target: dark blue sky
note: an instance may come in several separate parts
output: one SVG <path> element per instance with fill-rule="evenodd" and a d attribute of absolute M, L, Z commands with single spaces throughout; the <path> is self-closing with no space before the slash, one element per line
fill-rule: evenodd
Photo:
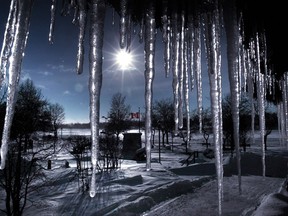
<path fill-rule="evenodd" d="M 30 32 L 22 66 L 21 79 L 23 80 L 28 78 L 32 79 L 36 87 L 40 88 L 44 97 L 48 99 L 51 103 L 59 103 L 64 107 L 66 116 L 65 121 L 69 123 L 84 122 L 89 122 L 89 92 L 88 88 L 89 74 L 89 61 L 88 57 L 89 49 L 87 36 L 86 43 L 84 66 L 83 74 L 79 75 L 76 74 L 76 63 L 78 32 L 78 27 L 72 24 L 72 15 L 64 17 L 60 15 L 60 6 L 58 8 L 55 26 L 54 39 L 54 43 L 50 45 L 48 39 L 50 20 L 50 0 L 35 0 L 35 4 L 33 8 L 30 28 Z M 134 68 L 126 71 L 120 70 L 115 63 L 115 55 L 119 49 L 119 31 L 117 19 L 118 15 L 116 13 L 115 26 L 112 25 L 112 10 L 108 9 L 106 13 L 106 18 L 103 53 L 104 57 L 103 68 L 103 80 L 101 94 L 101 99 L 100 116 L 107 116 L 113 94 L 120 92 L 126 97 L 126 103 L 131 105 L 131 111 L 136 112 L 140 108 L 144 113 L 144 53 L 143 44 L 139 44 L 138 31 L 133 37 L 131 52 L 134 53 Z M 173 98 L 172 87 L 172 73 L 169 78 L 165 78 L 163 58 L 163 47 L 161 41 L 161 33 L 159 29 L 156 47 L 154 89 L 153 87 L 154 100 Z M 0 11 L 0 43 L 2 43 L 5 27 L 9 9 L 10 0 L 2 0 Z M 206 66 L 203 63 L 203 102 L 206 107 L 210 105 L 209 92 L 209 83 L 208 83 Z M 191 96 L 191 110 L 195 109 L 197 105 L 196 96 L 196 91 L 194 90 Z M 229 86 L 225 82 L 225 89 Z M 90 32 L 86 31 L 86 37 Z"/>

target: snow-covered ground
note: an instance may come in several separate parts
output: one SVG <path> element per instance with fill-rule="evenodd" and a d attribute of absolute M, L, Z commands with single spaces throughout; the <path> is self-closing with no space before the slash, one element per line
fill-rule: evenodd
<path fill-rule="evenodd" d="M 169 146 L 161 147 L 161 163 L 159 163 L 158 143 L 155 137 L 155 146 L 152 150 L 152 170 L 146 171 L 146 162 L 138 162 L 131 160 L 122 160 L 120 169 L 99 175 L 97 182 L 97 193 L 95 197 L 91 198 L 88 191 L 83 191 L 82 182 L 78 180 L 75 161 L 67 152 L 62 151 L 52 157 L 52 170 L 44 171 L 50 180 L 38 191 L 31 194 L 24 216 L 41 215 L 108 215 L 140 215 L 144 216 L 167 215 L 179 216 L 192 215 L 218 215 L 218 199 L 214 160 L 206 157 L 201 153 L 207 148 L 201 144 L 203 138 L 195 135 L 189 147 L 191 151 L 199 150 L 199 156 L 194 163 L 188 165 L 184 163 L 188 156 L 185 152 L 185 146 L 180 138 L 174 138 L 173 143 L 173 152 Z M 266 154 L 267 162 L 266 166 L 267 172 L 267 177 L 262 177 L 261 150 L 259 143 L 259 136 L 256 136 L 255 143 L 248 147 L 246 153 L 242 152 L 242 193 L 239 194 L 238 180 L 235 160 L 229 152 L 225 153 L 224 178 L 224 199 L 222 203 L 222 215 L 253 215 L 258 216 L 283 215 L 288 214 L 288 195 L 285 184 L 287 172 L 288 153 L 287 149 L 279 144 L 278 135 L 276 131 L 268 137 L 268 150 Z M 64 168 L 65 160 L 69 161 L 70 168 Z"/>

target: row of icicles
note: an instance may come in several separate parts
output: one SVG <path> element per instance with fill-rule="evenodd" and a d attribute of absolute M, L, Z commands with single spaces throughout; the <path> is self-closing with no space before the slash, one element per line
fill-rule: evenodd
<path fill-rule="evenodd" d="M 164 44 L 164 60 L 165 76 L 173 75 L 173 91 L 175 118 L 175 133 L 183 127 L 187 127 L 187 140 L 191 139 L 189 121 L 183 126 L 183 117 L 190 119 L 190 92 L 195 88 L 197 92 L 198 113 L 200 131 L 202 127 L 202 86 L 201 53 L 205 48 L 210 87 L 211 108 L 213 116 L 213 134 L 218 184 L 218 214 L 222 214 L 223 187 L 222 122 L 222 92 L 221 41 L 226 32 L 227 50 L 227 59 L 231 96 L 233 105 L 232 109 L 234 133 L 238 171 L 239 190 L 241 194 L 241 174 L 239 142 L 239 106 L 241 94 L 246 94 L 250 99 L 252 104 L 256 101 L 252 96 L 257 92 L 258 113 L 260 117 L 260 131 L 262 143 L 262 153 L 263 175 L 265 177 L 265 150 L 264 146 L 266 94 L 274 95 L 276 83 L 281 87 L 283 100 L 277 105 L 278 111 L 279 132 L 282 138 L 281 143 L 287 142 L 288 110 L 288 98 L 287 75 L 285 74 L 281 80 L 276 80 L 267 65 L 267 55 L 265 34 L 260 32 L 250 39 L 248 48 L 244 46 L 242 35 L 244 29 L 237 15 L 235 1 L 229 1 L 229 5 L 222 6 L 217 0 L 213 1 L 213 9 L 204 13 L 196 8 L 193 14 L 187 14 L 184 8 L 180 13 L 174 12 L 168 14 L 168 6 L 167 1 L 163 0 L 163 13 L 161 17 L 162 27 L 162 40 Z M 83 70 L 85 30 L 89 27 L 90 34 L 89 43 L 89 75 L 90 111 L 92 146 L 91 152 L 92 176 L 89 196 L 94 197 L 96 193 L 96 179 L 98 155 L 98 149 L 100 97 L 102 81 L 102 53 L 106 4 L 105 0 L 90 0 L 88 5 L 88 1 L 83 0 L 63 0 L 61 14 L 69 14 L 74 9 L 73 23 L 79 26 L 78 48 L 76 66 L 76 73 L 81 74 Z M 27 0 L 23 1 L 11 0 L 10 12 L 7 21 L 1 53 L 0 65 L 2 86 L 8 72 L 7 106 L 1 148 L 1 169 L 4 169 L 14 109 L 16 89 L 18 85 L 23 57 L 29 32 L 30 18 L 34 0 Z M 155 20 L 155 8 L 152 1 L 147 1 L 147 7 L 139 25 L 139 41 L 144 42 L 145 66 L 145 141 L 147 161 L 146 166 L 147 170 L 151 170 L 151 145 L 152 129 L 151 116 L 153 92 L 155 45 L 157 31 Z M 129 51 L 134 24 L 127 8 L 127 0 L 120 0 L 120 16 L 119 23 L 120 47 Z M 49 41 L 53 44 L 53 34 L 55 22 L 57 0 L 51 0 L 51 20 L 49 36 Z M 255 110 L 252 105 L 252 131 L 254 133 L 254 124 Z M 204 49 L 202 49 L 202 41 L 204 41 Z M 264 68 L 260 67 L 263 62 Z"/>

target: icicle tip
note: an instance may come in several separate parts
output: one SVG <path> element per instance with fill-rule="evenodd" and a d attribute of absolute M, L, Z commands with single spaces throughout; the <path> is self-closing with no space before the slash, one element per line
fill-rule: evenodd
<path fill-rule="evenodd" d="M 96 193 L 95 190 L 91 190 L 90 192 L 90 196 L 91 198 L 95 197 Z"/>

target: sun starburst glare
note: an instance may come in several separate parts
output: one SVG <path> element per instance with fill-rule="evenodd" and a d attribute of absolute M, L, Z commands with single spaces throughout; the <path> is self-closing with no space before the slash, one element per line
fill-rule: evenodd
<path fill-rule="evenodd" d="M 133 54 L 132 56 L 131 52 L 127 52 L 126 50 L 122 50 L 118 51 L 118 52 L 116 56 L 116 62 L 119 68 L 119 69 L 123 70 L 127 70 L 133 67 Z"/>

